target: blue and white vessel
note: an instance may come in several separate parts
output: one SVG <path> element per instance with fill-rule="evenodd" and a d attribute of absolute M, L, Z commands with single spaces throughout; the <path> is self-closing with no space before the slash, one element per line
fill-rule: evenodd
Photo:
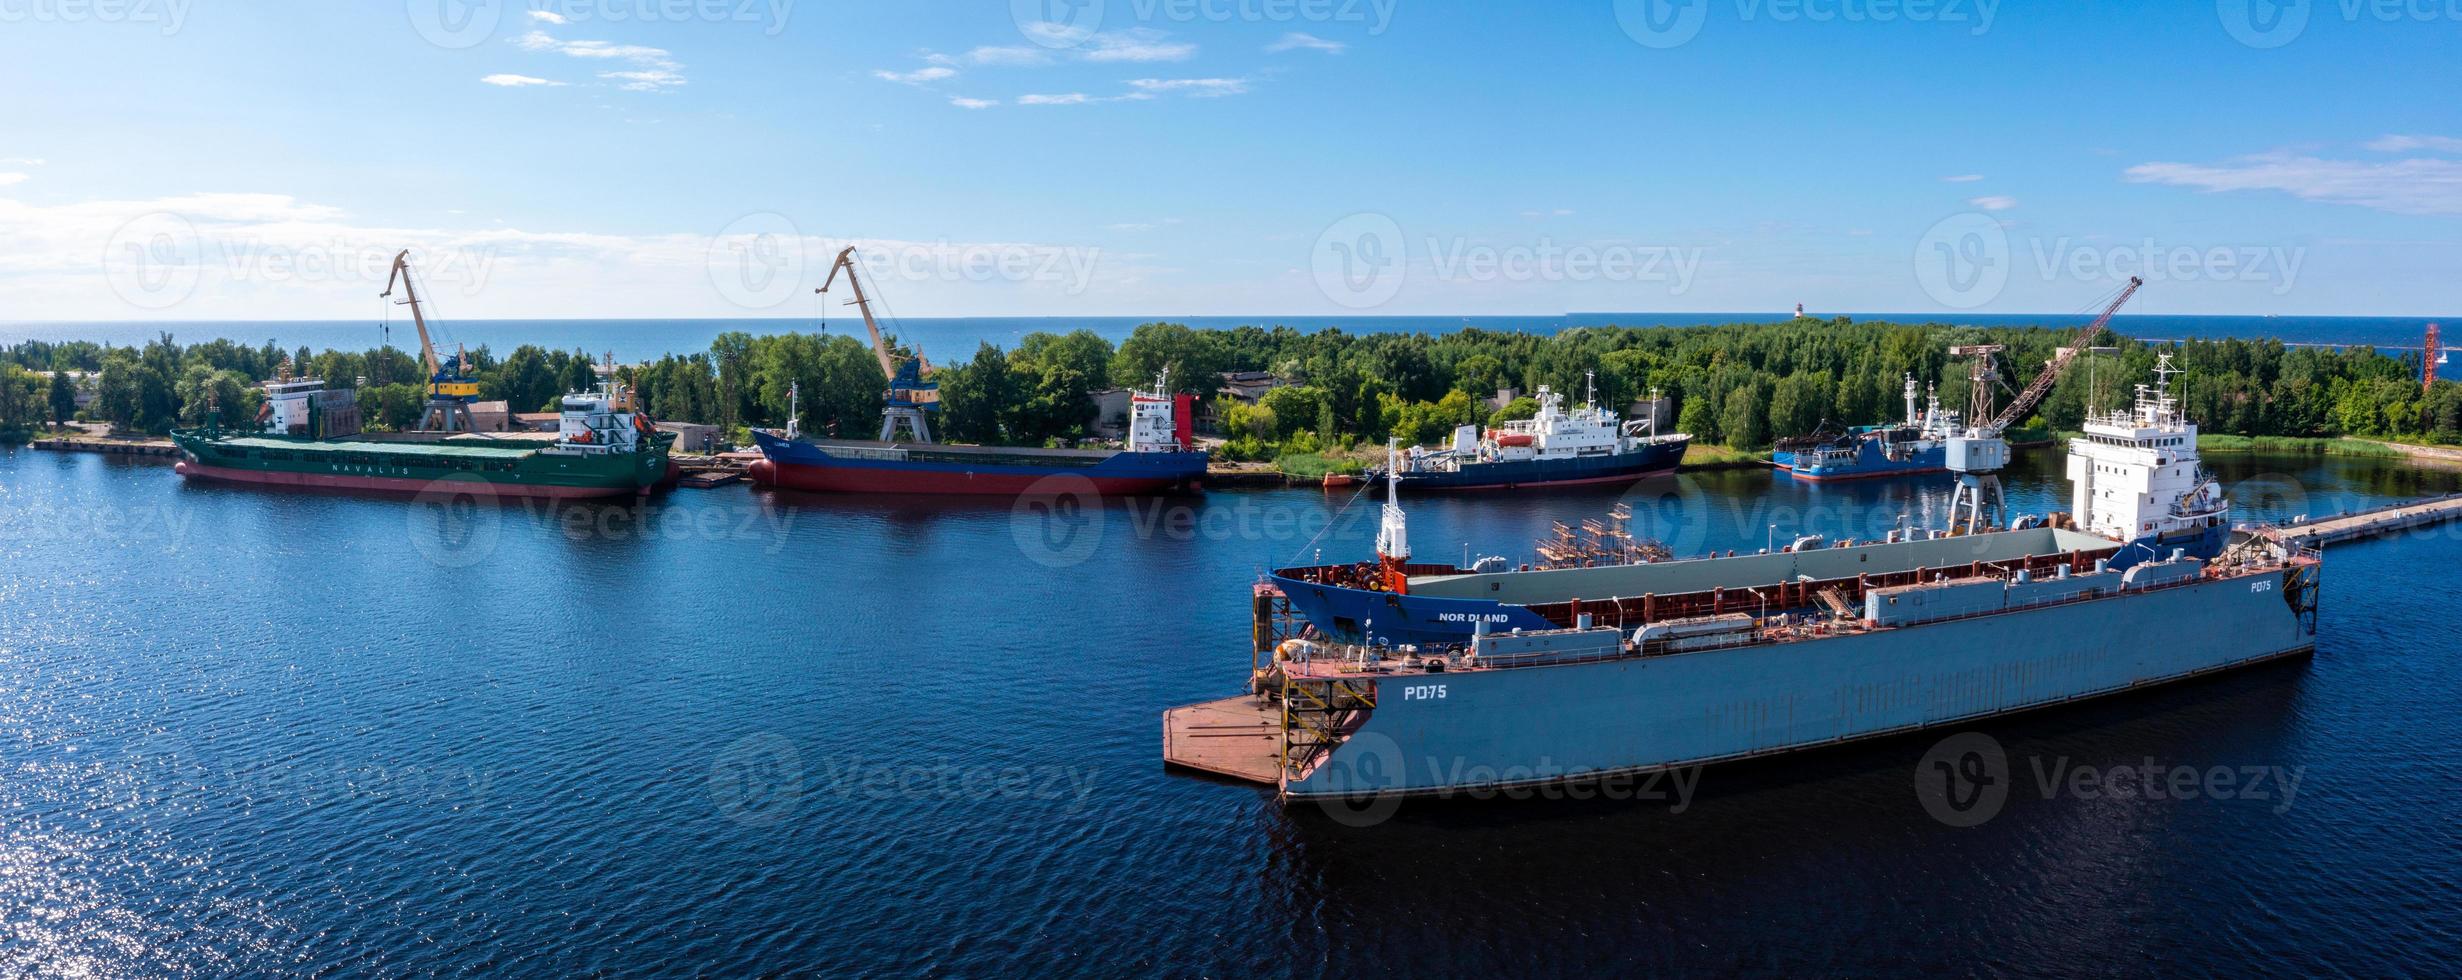
<path fill-rule="evenodd" d="M 1537 412 L 1531 419 L 1495 423 L 1483 431 L 1475 424 L 1458 427 L 1450 444 L 1440 449 L 1411 448 L 1404 458 L 1370 474 L 1370 481 L 1388 480 L 1421 491 L 1509 490 L 1530 487 L 1628 483 L 1673 472 L 1682 461 L 1690 435 L 1658 433 L 1656 417 L 1628 422 L 1596 403 L 1594 385 L 1579 408 L 1565 409 L 1562 395 L 1543 385 L 1537 389 Z"/>
<path fill-rule="evenodd" d="M 1941 408 L 1936 390 L 1928 388 L 1925 408 L 1917 409 L 1918 385 L 1910 373 L 1905 380 L 1906 421 L 1899 423 L 1855 427 L 1781 439 L 1773 446 L 1772 461 L 1776 468 L 1796 479 L 1814 482 L 1918 475 L 1947 472 L 1947 440 L 1962 427 L 1959 413 Z"/>

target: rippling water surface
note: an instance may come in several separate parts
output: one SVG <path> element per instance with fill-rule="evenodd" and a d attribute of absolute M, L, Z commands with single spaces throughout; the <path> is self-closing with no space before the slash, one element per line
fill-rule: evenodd
<path fill-rule="evenodd" d="M 1372 508 L 1308 490 L 1068 509 L 680 490 L 646 506 L 439 508 L 401 499 L 185 485 L 161 464 L 0 449 L 0 974 L 325 974 L 1165 971 L 1208 974 L 1679 969 L 2121 971 L 2445 972 L 2462 940 L 2462 625 L 2462 532 L 2438 531 L 2332 550 L 2316 658 L 1978 727 L 2005 745 L 2018 784 L 1996 819 L 1962 830 L 1928 817 L 1912 786 L 1931 734 L 1709 771 L 1662 798 L 1419 803 L 1362 830 L 1246 787 L 1164 772 L 1158 758 L 1162 708 L 1236 692 L 1246 675 L 1247 583 L 1294 556 L 1364 557 L 1374 533 Z M 1682 551 L 1752 547 L 1808 529 L 1865 536 L 1939 512 L 1939 480 L 1802 488 L 1757 472 L 1700 474 L 1617 493 L 1416 501 L 1410 515 L 1420 555 L 1524 554 L 1552 519 L 1597 515 L 1623 498 Z M 2249 517 L 2288 517 L 2455 489 L 2455 475 L 2372 461 L 2214 457 Z M 2037 773 L 2147 766 L 2261 768 L 2297 775 L 2296 793 L 2223 800 L 2040 792 Z M 2020 510 L 2058 506 L 2058 456 L 2034 452 L 2013 482 Z"/>

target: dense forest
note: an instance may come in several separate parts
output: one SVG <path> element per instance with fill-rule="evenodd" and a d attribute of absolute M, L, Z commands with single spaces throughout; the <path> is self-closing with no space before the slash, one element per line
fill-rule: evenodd
<path fill-rule="evenodd" d="M 1227 458 L 1252 459 L 1381 443 L 1389 434 L 1426 444 L 1461 423 L 1492 421 L 1486 399 L 1502 387 L 1531 392 L 1544 383 L 1578 398 L 1592 371 L 1601 401 L 1622 406 L 1656 389 L 1675 403 L 1678 427 L 1705 442 L 1752 449 L 1831 421 L 1853 425 L 1899 416 L 1902 377 L 1938 382 L 1945 405 L 1965 405 L 1968 367 L 1947 357 L 1951 344 L 2006 343 L 2002 384 L 2019 388 L 2074 330 L 1960 327 L 1808 318 L 1783 323 L 1667 328 L 1580 328 L 1547 335 L 1467 329 L 1436 335 L 1249 327 L 1213 331 L 1152 322 L 1117 344 L 1088 331 L 1031 334 L 1010 350 L 984 343 L 966 359 L 935 365 L 944 400 L 941 430 L 953 442 L 1039 444 L 1085 437 L 1095 423 L 1094 391 L 1148 384 L 1167 367 L 1174 388 L 1214 398 L 1220 371 L 1267 371 L 1290 383 L 1253 405 L 1219 402 Z M 87 371 L 91 403 L 79 416 L 130 431 L 156 432 L 202 422 L 211 404 L 232 424 L 251 417 L 261 396 L 252 386 L 282 370 L 359 385 L 361 407 L 372 425 L 402 427 L 415 421 L 421 399 L 418 362 L 398 349 L 317 352 L 218 341 L 185 346 L 166 335 L 139 347 L 24 341 L 0 356 L 0 431 L 71 416 L 76 390 L 32 371 Z M 2423 393 L 2418 355 L 2286 347 L 2277 342 L 2192 341 L 2177 350 L 2184 406 L 2209 432 L 2256 436 L 2349 436 L 2443 443 L 2462 442 L 2462 387 L 2446 381 Z M 796 388 L 805 432 L 866 436 L 876 428 L 884 379 L 870 348 L 847 336 L 723 334 L 708 350 L 618 369 L 655 417 L 743 427 L 782 424 Z M 481 347 L 470 358 L 485 398 L 506 400 L 514 411 L 544 410 L 562 393 L 595 383 L 588 355 L 523 346 L 500 358 Z M 2069 371 L 2039 411 L 2037 425 L 2076 429 L 2088 405 L 2123 406 L 2132 385 L 2151 379 L 2153 350 L 2105 336 L 2122 351 L 2085 359 Z M 1494 414 L 1509 418 L 1531 410 L 1526 398 Z"/>

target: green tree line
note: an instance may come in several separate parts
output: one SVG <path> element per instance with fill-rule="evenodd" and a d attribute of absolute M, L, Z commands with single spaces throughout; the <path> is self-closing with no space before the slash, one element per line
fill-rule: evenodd
<path fill-rule="evenodd" d="M 1390 435 L 1415 443 L 1440 442 L 1454 426 L 1527 416 L 1535 407 L 1526 397 L 1494 412 L 1487 401 L 1498 389 L 1551 387 L 1578 401 L 1590 373 L 1602 403 L 1621 407 L 1656 390 L 1674 403 L 1677 427 L 1706 442 L 1753 450 L 1823 424 L 1862 424 L 1898 418 L 1904 376 L 1938 384 L 1944 405 L 1967 405 L 1969 364 L 1948 358 L 1951 345 L 2001 344 L 1999 399 L 2024 386 L 2075 328 L 1990 328 L 1806 318 L 1787 322 L 1677 327 L 1583 327 L 1546 335 L 1467 328 L 1444 333 L 1374 333 L 1247 326 L 1222 331 L 1150 322 L 1117 344 L 1089 331 L 1030 333 L 1009 349 L 984 342 L 968 358 L 934 365 L 944 407 L 937 424 L 947 440 L 993 444 L 1043 444 L 1089 436 L 1097 423 L 1095 391 L 1148 385 L 1167 370 L 1172 388 L 1214 399 L 1223 371 L 1266 371 L 1287 382 L 1252 405 L 1218 398 L 1212 406 L 1231 458 L 1271 459 L 1287 453 L 1379 445 Z M 2419 355 L 2290 347 L 2271 341 L 2190 341 L 2175 350 L 2183 406 L 2208 432 L 2260 436 L 2351 436 L 2453 444 L 2462 441 L 2462 387 L 2446 381 L 2422 392 Z M 16 369 L 94 372 L 89 419 L 143 432 L 201 422 L 210 400 L 230 423 L 252 416 L 259 398 L 252 387 L 281 367 L 343 384 L 359 378 L 362 413 L 376 426 L 413 424 L 423 397 L 418 362 L 397 349 L 316 352 L 215 341 L 182 347 L 166 334 L 139 347 L 26 341 L 8 348 L 4 360 Z M 702 351 L 618 369 L 654 417 L 742 427 L 784 425 L 794 391 L 805 432 L 863 438 L 876 431 L 886 379 L 868 345 L 843 335 L 726 333 Z M 2089 408 L 2124 408 L 2135 384 L 2151 381 L 2154 350 L 2104 336 L 2121 351 L 2077 361 L 2029 421 L 2061 431 L 2077 428 Z M 500 360 L 481 347 L 470 357 L 485 398 L 507 400 L 515 411 L 547 410 L 559 395 L 595 383 L 588 355 L 522 346 Z M 0 387 L 0 427 L 48 419 L 51 405 L 40 380 Z"/>

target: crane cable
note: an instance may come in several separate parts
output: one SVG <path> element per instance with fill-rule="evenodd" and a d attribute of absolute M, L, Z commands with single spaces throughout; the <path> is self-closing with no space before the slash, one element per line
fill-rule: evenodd
<path fill-rule="evenodd" d="M 1340 523 L 1340 520 L 1347 512 L 1369 490 L 1375 486 L 1375 480 L 1364 480 L 1345 503 L 1336 510 L 1325 526 L 1318 531 L 1310 540 L 1304 543 L 1290 561 L 1291 565 L 1297 565 L 1301 556 L 1307 554 L 1324 536 Z M 1389 473 L 1388 480 L 1393 477 Z"/>

